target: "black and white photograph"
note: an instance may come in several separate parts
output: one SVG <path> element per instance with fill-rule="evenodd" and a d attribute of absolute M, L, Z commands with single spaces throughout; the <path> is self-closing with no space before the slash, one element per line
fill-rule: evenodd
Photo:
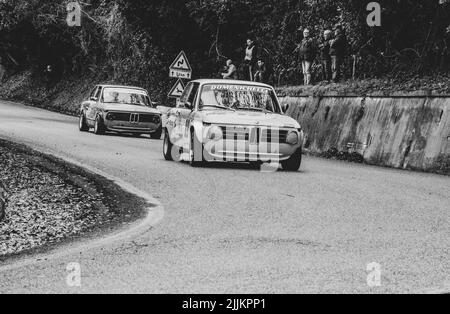
<path fill-rule="evenodd" d="M 298 306 L 298 296 L 333 294 L 414 294 L 450 294 L 450 0 L 0 0 L 0 295 L 33 294 L 141 294 L 150 296 L 153 303 L 173 312 L 289 312 L 283 307 Z"/>

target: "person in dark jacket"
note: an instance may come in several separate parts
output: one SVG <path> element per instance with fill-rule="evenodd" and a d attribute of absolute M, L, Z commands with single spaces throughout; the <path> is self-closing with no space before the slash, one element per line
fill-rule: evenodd
<path fill-rule="evenodd" d="M 319 46 L 319 48 L 322 70 L 323 76 L 323 80 L 329 82 L 330 82 L 332 78 L 331 65 L 330 44 L 332 37 L 332 31 L 328 29 L 324 31 L 324 32 L 322 40 Z"/>
<path fill-rule="evenodd" d="M 257 47 L 252 39 L 248 39 L 247 44 L 245 49 L 245 53 L 243 65 L 243 72 L 244 80 L 250 81 L 254 81 L 253 74 L 254 69 L 255 71 L 257 61 L 258 59 L 258 47 Z"/>
<path fill-rule="evenodd" d="M 264 61 L 262 60 L 258 60 L 254 77 L 255 82 L 266 83 L 267 77 L 267 69 Z"/>
<path fill-rule="evenodd" d="M 338 82 L 341 77 L 342 66 L 346 51 L 347 41 L 342 28 L 339 24 L 335 30 L 335 37 L 330 43 L 331 66 L 332 68 L 332 78 L 334 82 Z"/>
<path fill-rule="evenodd" d="M 302 63 L 302 68 L 304 80 L 304 85 L 310 85 L 312 76 L 311 71 L 312 65 L 316 57 L 316 46 L 313 38 L 310 37 L 310 33 L 309 29 L 305 29 L 303 33 L 303 39 L 298 48 L 300 55 L 300 59 Z"/>
<path fill-rule="evenodd" d="M 52 86 L 55 80 L 55 72 L 54 74 L 53 66 L 49 64 L 49 65 L 46 66 L 44 72 L 44 80 L 46 84 L 47 89 L 50 89 Z"/>

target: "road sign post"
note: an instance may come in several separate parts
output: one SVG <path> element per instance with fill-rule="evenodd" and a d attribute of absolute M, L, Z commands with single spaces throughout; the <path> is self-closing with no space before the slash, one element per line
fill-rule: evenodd
<path fill-rule="evenodd" d="M 185 87 L 183 81 L 180 79 L 178 79 L 178 80 L 175 84 L 170 91 L 168 95 L 169 98 L 180 98 L 183 92 Z"/>
<path fill-rule="evenodd" d="M 169 69 L 169 75 L 171 78 L 184 79 L 191 79 L 192 73 L 192 69 L 186 55 L 184 51 L 181 51 L 180 53 L 171 65 Z"/>
<path fill-rule="evenodd" d="M 177 81 L 170 91 L 168 95 L 169 98 L 174 98 L 179 99 L 184 91 L 184 87 L 183 79 L 191 79 L 192 75 L 192 69 L 186 55 L 184 51 L 181 51 L 177 57 L 173 62 L 169 68 L 169 77 L 178 79 Z"/>

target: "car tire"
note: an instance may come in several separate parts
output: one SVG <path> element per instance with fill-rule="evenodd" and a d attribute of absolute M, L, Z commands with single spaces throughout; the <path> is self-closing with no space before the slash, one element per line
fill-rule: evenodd
<path fill-rule="evenodd" d="M 249 163 L 251 169 L 258 170 L 260 170 L 262 165 L 264 164 L 260 161 L 254 161 Z"/>
<path fill-rule="evenodd" d="M 150 133 L 150 138 L 156 140 L 160 140 L 162 135 L 162 127 L 158 128 L 154 133 Z"/>
<path fill-rule="evenodd" d="M 173 147 L 174 147 L 170 140 L 170 138 L 168 130 L 166 129 L 165 131 L 163 143 L 163 153 L 165 160 L 169 161 L 173 161 L 172 150 L 173 152 Z"/>
<path fill-rule="evenodd" d="M 281 162 L 281 167 L 282 165 L 283 170 L 288 171 L 295 172 L 299 170 L 302 162 L 302 150 L 300 147 L 289 159 Z"/>
<path fill-rule="evenodd" d="M 204 166 L 205 162 L 205 159 L 203 154 L 204 148 L 203 144 L 200 142 L 195 134 L 195 130 L 194 132 L 192 129 L 190 139 L 189 160 L 189 164 L 193 167 L 200 167 Z M 195 147 L 201 147 L 201 159 L 197 161 L 198 154 L 198 150 L 196 153 Z"/>
<path fill-rule="evenodd" d="M 105 132 L 105 127 L 102 119 L 99 114 L 96 118 L 94 126 L 94 133 L 98 135 L 103 135 Z"/>
<path fill-rule="evenodd" d="M 86 122 L 86 119 L 84 113 L 81 113 L 79 117 L 79 128 L 80 132 L 87 132 L 89 131 L 89 127 Z"/>

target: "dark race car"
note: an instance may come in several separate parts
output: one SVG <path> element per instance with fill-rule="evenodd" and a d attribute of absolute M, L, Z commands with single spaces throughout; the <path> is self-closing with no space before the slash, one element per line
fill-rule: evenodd
<path fill-rule="evenodd" d="M 86 132 L 92 127 L 95 134 L 103 134 L 107 131 L 122 133 L 128 133 L 136 135 L 149 134 L 152 139 L 160 139 L 162 131 L 162 120 L 160 111 L 154 108 L 147 91 L 141 88 L 124 86 L 98 85 L 93 89 L 88 100 L 83 102 L 80 109 L 79 126 L 80 131 Z"/>

